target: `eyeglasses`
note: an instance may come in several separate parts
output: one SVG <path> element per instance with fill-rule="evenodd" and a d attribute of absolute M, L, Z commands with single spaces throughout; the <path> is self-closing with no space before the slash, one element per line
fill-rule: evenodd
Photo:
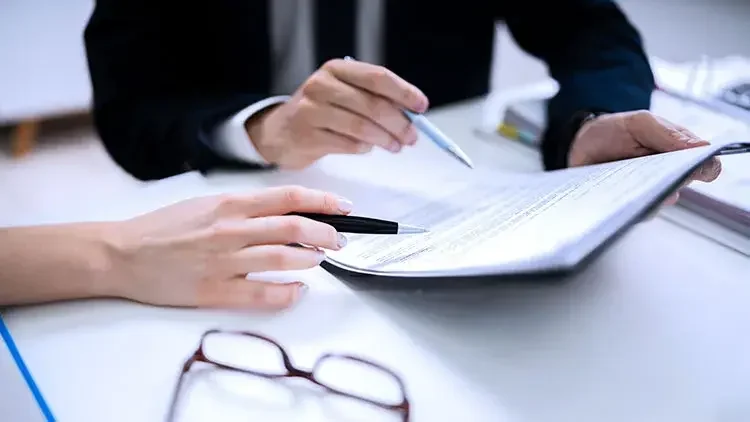
<path fill-rule="evenodd" d="M 167 421 L 174 420 L 179 395 L 185 376 L 196 361 L 210 364 L 220 369 L 237 372 L 268 379 L 297 378 L 305 379 L 321 387 L 328 392 L 372 405 L 383 409 L 400 413 L 404 422 L 409 422 L 410 406 L 403 381 L 397 374 L 377 363 L 355 356 L 343 354 L 325 354 L 318 359 L 310 371 L 295 367 L 286 351 L 280 344 L 268 337 L 251 332 L 218 330 L 214 329 L 204 333 L 197 349 L 185 363 L 174 390 Z"/>

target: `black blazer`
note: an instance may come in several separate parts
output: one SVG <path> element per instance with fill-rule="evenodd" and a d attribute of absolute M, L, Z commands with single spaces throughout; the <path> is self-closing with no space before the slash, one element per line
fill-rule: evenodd
<path fill-rule="evenodd" d="M 94 117 L 97 130 L 112 158 L 133 176 L 143 180 L 163 178 L 193 169 L 204 171 L 226 166 L 254 167 L 222 158 L 215 152 L 207 135 L 214 126 L 245 106 L 268 96 L 271 81 L 268 3 L 263 0 L 212 0 L 208 2 L 180 2 L 172 0 L 98 0 L 85 32 L 85 43 L 94 94 Z M 549 103 L 548 127 L 542 144 L 546 169 L 564 168 L 573 130 L 568 126 L 573 115 L 581 109 L 614 112 L 649 108 L 654 81 L 639 35 L 612 0 L 510 0 L 455 2 L 385 0 L 384 65 L 424 91 L 433 107 L 488 93 L 496 19 L 504 20 L 517 43 L 526 51 L 546 62 L 551 76 L 560 83 L 560 93 Z"/>

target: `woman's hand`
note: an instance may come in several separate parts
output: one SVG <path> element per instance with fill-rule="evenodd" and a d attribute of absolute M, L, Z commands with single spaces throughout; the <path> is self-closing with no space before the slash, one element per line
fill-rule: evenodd
<path fill-rule="evenodd" d="M 112 295 L 150 304 L 197 307 L 276 309 L 288 307 L 296 301 L 306 286 L 301 282 L 283 284 L 248 280 L 246 274 L 270 271 L 307 269 L 318 265 L 326 257 L 322 249 L 338 250 L 346 244 L 346 238 L 329 225 L 298 216 L 284 215 L 291 212 L 309 212 L 345 215 L 351 211 L 351 203 L 330 193 L 292 186 L 269 189 L 246 195 L 227 195 L 190 199 L 115 225 L 115 257 L 112 261 L 111 282 Z M 306 247 L 293 246 L 289 244 L 302 244 Z"/>

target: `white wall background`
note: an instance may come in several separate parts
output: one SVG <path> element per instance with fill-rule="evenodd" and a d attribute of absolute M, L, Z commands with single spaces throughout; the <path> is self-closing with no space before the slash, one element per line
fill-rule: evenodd
<path fill-rule="evenodd" d="M 698 60 L 703 53 L 715 58 L 735 54 L 750 56 L 750 0 L 619 0 L 618 2 L 632 22 L 638 27 L 645 41 L 647 52 L 665 59 L 675 61 L 687 61 Z M 495 50 L 496 70 L 493 75 L 492 84 L 495 88 L 503 88 L 515 85 L 539 80 L 546 75 L 543 64 L 519 49 L 505 29 L 500 26 Z"/>
<path fill-rule="evenodd" d="M 88 108 L 90 95 L 90 87 L 84 53 L 82 33 L 95 0 L 0 0 L 0 124 L 26 117 L 41 115 L 54 115 Z"/>
<path fill-rule="evenodd" d="M 90 89 L 82 41 L 82 31 L 95 0 L 0 0 L 0 124 L 29 116 L 58 114 L 89 107 Z M 641 29 L 650 53 L 672 60 L 693 60 L 704 54 L 719 56 L 738 53 L 750 56 L 750 0 L 620 0 L 621 4 L 634 23 Z M 493 86 L 499 88 L 537 80 L 546 75 L 543 65 L 519 50 L 510 37 L 500 27 L 496 53 L 497 67 L 493 77 Z"/>

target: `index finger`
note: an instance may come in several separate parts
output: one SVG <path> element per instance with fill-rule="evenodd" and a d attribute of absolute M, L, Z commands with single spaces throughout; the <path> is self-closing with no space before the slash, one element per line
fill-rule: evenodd
<path fill-rule="evenodd" d="M 296 186 L 284 186 L 280 187 L 269 188 L 254 194 L 238 198 L 238 207 L 242 209 L 242 213 L 248 216 L 261 217 L 287 214 L 293 212 L 300 212 L 334 214 L 348 214 L 352 208 L 351 201 L 328 192 Z"/>
<path fill-rule="evenodd" d="M 322 68 L 341 81 L 359 88 L 363 89 L 390 100 L 398 105 L 419 113 L 426 111 L 428 106 L 428 100 L 424 93 L 416 87 L 403 79 L 387 68 L 363 62 L 352 60 L 335 59 L 327 62 Z"/>
<path fill-rule="evenodd" d="M 647 111 L 632 112 L 628 116 L 628 129 L 637 141 L 645 147 L 657 152 L 666 152 L 693 147 L 708 145 L 707 141 L 701 139 L 685 128 L 653 114 Z"/>

